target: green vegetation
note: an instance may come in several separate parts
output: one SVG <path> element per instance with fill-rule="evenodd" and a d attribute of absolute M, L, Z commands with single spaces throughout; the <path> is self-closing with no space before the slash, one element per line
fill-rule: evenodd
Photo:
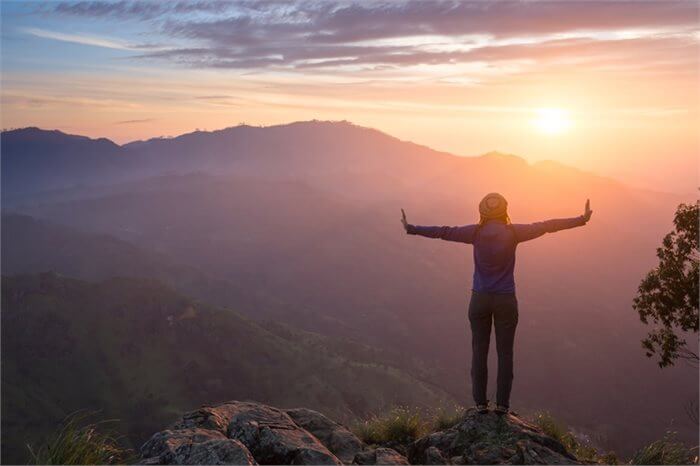
<path fill-rule="evenodd" d="M 630 462 L 630 464 L 639 465 L 671 465 L 698 464 L 698 456 L 694 453 L 693 449 L 688 449 L 683 443 L 676 441 L 676 434 L 673 432 L 667 432 L 663 438 L 648 445 L 637 451 Z"/>
<path fill-rule="evenodd" d="M 563 444 L 567 450 L 574 454 L 579 460 L 604 464 L 618 464 L 616 456 L 612 453 L 601 454 L 591 445 L 581 441 L 564 425 L 559 422 L 550 414 L 546 412 L 540 412 L 535 415 L 533 420 L 536 425 L 544 431 L 544 433 L 554 438 Z"/>
<path fill-rule="evenodd" d="M 432 424 L 432 430 L 436 431 L 448 429 L 455 425 L 464 417 L 465 413 L 464 407 L 458 405 L 454 405 L 449 407 L 441 407 L 434 413 Z"/>
<path fill-rule="evenodd" d="M 2 278 L 2 364 L 2 463 L 19 463 L 31 461 L 25 444 L 39 444 L 57 428 L 68 413 L 82 410 L 99 411 L 107 418 L 119 418 L 126 446 L 136 449 L 154 433 L 176 420 L 184 412 L 217 400 L 248 399 L 288 407 L 303 406 L 318 410 L 341 422 L 383 410 L 388 402 L 424 406 L 444 404 L 450 397 L 406 372 L 388 364 L 372 363 L 370 351 L 304 332 L 283 331 L 281 326 L 255 322 L 231 310 L 209 306 L 177 293 L 154 280 L 118 278 L 94 284 L 50 274 Z"/>
<path fill-rule="evenodd" d="M 28 448 L 34 464 L 41 465 L 77 465 L 100 464 L 122 464 L 132 457 L 132 452 L 119 446 L 118 438 L 113 437 L 109 432 L 105 432 L 104 426 L 108 421 L 104 421 L 97 423 L 85 423 L 89 415 L 85 413 L 74 413 L 66 418 L 56 433 L 52 435 L 46 443 L 36 449 L 28 444 Z"/>
<path fill-rule="evenodd" d="M 351 430 L 364 442 L 370 444 L 381 444 L 392 443 L 407 444 L 431 432 L 448 429 L 458 423 L 465 413 L 464 408 L 458 405 L 443 406 L 432 412 L 420 409 L 398 406 L 381 415 L 374 415 L 355 424 Z"/>
<path fill-rule="evenodd" d="M 386 414 L 379 416 L 375 415 L 355 425 L 353 429 L 354 433 L 364 442 L 368 444 L 383 444 L 393 442 L 404 444 L 409 443 L 417 439 L 429 431 L 429 426 L 418 409 L 403 407 L 395 407 Z"/>
<path fill-rule="evenodd" d="M 695 351 L 696 345 L 688 346 L 683 335 L 690 332 L 698 333 L 699 327 L 699 304 L 700 260 L 698 223 L 700 203 L 693 204 L 681 204 L 676 211 L 674 221 L 675 229 L 664 237 L 662 247 L 657 249 L 659 264 L 641 281 L 633 306 L 638 313 L 641 321 L 654 327 L 641 343 L 648 357 L 658 355 L 658 363 L 660 367 L 672 366 L 677 359 L 685 359 L 697 365 L 700 358 Z"/>

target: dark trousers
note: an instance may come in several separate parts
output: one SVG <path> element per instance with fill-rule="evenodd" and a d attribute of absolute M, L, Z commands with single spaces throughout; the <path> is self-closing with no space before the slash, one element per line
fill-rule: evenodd
<path fill-rule="evenodd" d="M 498 358 L 498 365 L 496 403 L 508 408 L 513 376 L 513 351 L 515 332 L 518 320 L 518 308 L 515 294 L 497 294 L 473 292 L 469 306 L 469 318 L 472 334 L 472 366 L 471 370 L 473 399 L 477 405 L 487 404 L 487 382 L 488 378 L 487 361 L 490 341 L 492 320 L 495 328 L 496 342 Z"/>

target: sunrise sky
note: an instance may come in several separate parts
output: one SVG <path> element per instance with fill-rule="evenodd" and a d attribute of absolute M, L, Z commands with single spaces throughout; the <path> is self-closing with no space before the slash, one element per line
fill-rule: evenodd
<path fill-rule="evenodd" d="M 199 129 L 213 130 L 242 123 L 268 125 L 308 119 L 345 120 L 382 130 L 398 137 L 462 155 L 476 155 L 493 150 L 517 154 L 531 161 L 551 159 L 653 189 L 690 193 L 697 187 L 700 119 L 698 1 L 504 2 L 236 2 L 2 2 L 2 127 L 36 126 L 84 135 L 106 137 L 120 143 L 162 135 L 171 136 Z"/>

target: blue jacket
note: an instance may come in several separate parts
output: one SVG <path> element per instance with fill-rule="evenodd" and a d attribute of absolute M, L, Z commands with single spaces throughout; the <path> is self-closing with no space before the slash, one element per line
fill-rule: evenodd
<path fill-rule="evenodd" d="M 585 225 L 586 221 L 583 216 L 573 218 L 555 219 L 529 224 L 514 224 L 508 225 L 502 222 L 493 220 L 481 225 L 469 225 L 456 227 L 440 226 L 423 226 L 407 225 L 407 233 L 410 234 L 470 244 L 474 246 L 473 251 L 474 261 L 473 290 L 479 292 L 504 294 L 515 292 L 514 272 L 516 247 L 519 243 L 537 238 L 544 234 Z"/>

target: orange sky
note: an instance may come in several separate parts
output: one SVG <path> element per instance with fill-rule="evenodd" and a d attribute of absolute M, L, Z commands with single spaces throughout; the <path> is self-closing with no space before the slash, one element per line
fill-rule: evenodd
<path fill-rule="evenodd" d="M 2 4 L 2 127 L 33 126 L 107 138 L 120 142 L 246 123 L 265 125 L 312 119 L 345 120 L 382 130 L 397 137 L 466 156 L 495 150 L 516 154 L 531 160 L 552 159 L 653 189 L 690 193 L 697 187 L 700 141 L 697 3 L 693 2 L 636 3 L 542 2 L 488 6 L 482 2 L 465 3 L 437 2 L 339 4 L 323 8 L 294 3 L 274 4 L 255 2 L 226 7 L 212 3 L 212 11 L 173 11 L 166 3 L 92 2 L 101 9 L 84 2 L 51 2 L 44 4 Z M 552 133 L 534 122 L 541 108 L 553 108 L 566 118 L 564 130 Z"/>

